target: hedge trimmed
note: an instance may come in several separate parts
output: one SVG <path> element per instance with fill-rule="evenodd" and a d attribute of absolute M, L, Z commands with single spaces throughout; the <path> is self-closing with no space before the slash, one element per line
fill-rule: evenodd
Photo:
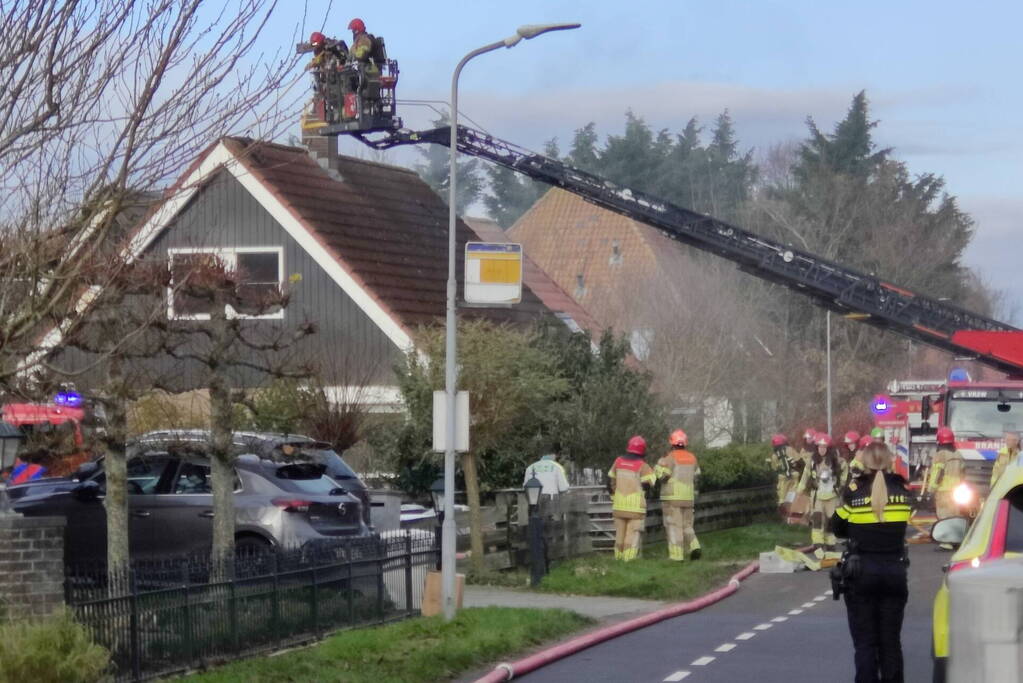
<path fill-rule="evenodd" d="M 698 458 L 702 476 L 698 490 L 706 492 L 728 489 L 740 489 L 775 484 L 776 476 L 770 465 L 771 450 L 769 444 L 733 444 L 724 447 L 712 448 L 698 448 L 694 450 Z"/>

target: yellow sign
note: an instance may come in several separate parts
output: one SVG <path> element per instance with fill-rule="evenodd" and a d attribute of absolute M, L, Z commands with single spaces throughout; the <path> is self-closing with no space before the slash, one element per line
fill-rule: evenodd
<path fill-rule="evenodd" d="M 464 299 L 467 303 L 476 304 L 504 305 L 519 303 L 521 299 L 522 267 L 522 249 L 521 244 L 468 242 L 465 249 Z"/>

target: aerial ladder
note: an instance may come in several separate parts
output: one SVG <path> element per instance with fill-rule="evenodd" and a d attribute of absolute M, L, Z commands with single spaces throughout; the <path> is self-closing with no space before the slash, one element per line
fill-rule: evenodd
<path fill-rule="evenodd" d="M 744 272 L 782 285 L 813 299 L 818 305 L 842 315 L 982 363 L 1016 378 L 1023 378 L 1023 331 L 1006 324 L 977 314 L 947 302 L 923 296 L 871 274 L 867 274 L 731 224 L 673 204 L 653 195 L 618 184 L 461 124 L 457 128 L 457 147 L 461 153 L 484 159 L 538 181 L 565 189 L 596 205 L 658 229 L 672 239 L 732 261 Z M 368 125 L 360 126 L 358 122 L 322 121 L 318 135 L 350 135 L 377 151 L 404 145 L 431 143 L 450 146 L 450 128 L 446 126 L 424 131 L 406 130 L 392 108 Z"/>

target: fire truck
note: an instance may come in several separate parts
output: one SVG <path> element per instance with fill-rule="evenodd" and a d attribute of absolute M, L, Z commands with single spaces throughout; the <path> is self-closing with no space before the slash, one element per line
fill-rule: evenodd
<path fill-rule="evenodd" d="M 3 421 L 15 427 L 25 436 L 19 458 L 14 462 L 10 472 L 3 475 L 5 480 L 12 484 L 18 484 L 46 477 L 59 477 L 71 475 L 82 463 L 92 459 L 83 430 L 83 426 L 91 412 L 91 407 L 84 405 L 80 396 L 72 392 L 62 392 L 55 397 L 53 403 L 9 403 L 2 406 Z"/>
<path fill-rule="evenodd" d="M 884 429 L 890 429 L 919 475 L 933 447 L 933 435 L 938 426 L 949 425 L 959 438 L 957 445 L 975 466 L 970 468 L 975 483 L 984 484 L 1004 428 L 1020 427 L 1018 415 L 1023 412 L 1023 330 L 925 295 L 812 253 L 581 170 L 458 123 L 454 136 L 458 151 L 574 193 L 589 202 L 655 228 L 669 238 L 729 260 L 745 272 L 789 288 L 811 299 L 818 305 L 843 316 L 973 360 L 1006 374 L 1008 379 L 996 382 L 971 382 L 967 376 L 954 373 L 941 382 L 901 383 L 884 407 L 895 411 Z M 405 130 L 395 111 L 394 82 L 388 81 L 384 109 L 377 106 L 378 91 L 345 90 L 342 97 L 354 98 L 350 112 L 373 112 L 369 117 L 336 118 L 329 115 L 316 121 L 319 135 L 349 135 L 377 150 L 430 143 L 446 146 L 451 144 L 450 126 L 421 131 Z M 338 95 L 314 95 L 314 111 L 337 110 Z"/>

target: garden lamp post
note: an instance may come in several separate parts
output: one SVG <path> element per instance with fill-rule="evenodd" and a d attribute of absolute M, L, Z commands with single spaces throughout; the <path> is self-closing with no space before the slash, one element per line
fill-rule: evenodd
<path fill-rule="evenodd" d="M 443 524 L 445 517 L 445 478 L 439 477 L 431 485 L 430 492 L 434 508 L 437 518 L 434 529 L 435 533 L 435 546 L 438 552 L 436 566 L 437 571 L 442 570 L 441 554 L 441 550 L 443 538 Z"/>
<path fill-rule="evenodd" d="M 539 504 L 543 487 L 541 482 L 536 477 L 534 473 L 524 486 L 529 509 L 528 538 L 530 553 L 530 582 L 533 587 L 538 586 L 547 570 L 546 553 L 544 538 L 543 520 L 539 512 Z"/>
<path fill-rule="evenodd" d="M 457 175 L 458 81 L 463 67 L 473 58 L 502 47 L 509 48 L 516 46 L 522 39 L 531 39 L 548 32 L 580 28 L 578 23 L 527 25 L 519 27 L 514 35 L 471 51 L 459 61 L 452 75 L 451 92 L 449 187 L 448 268 L 446 294 L 446 330 L 445 375 L 446 409 L 444 479 L 446 486 L 454 486 L 455 476 L 455 447 L 456 369 L 457 356 L 456 347 L 456 218 Z M 442 597 L 445 621 L 451 621 L 455 615 L 455 535 L 453 501 L 453 490 L 446 490 L 445 495 L 445 513 L 442 540 Z"/>

